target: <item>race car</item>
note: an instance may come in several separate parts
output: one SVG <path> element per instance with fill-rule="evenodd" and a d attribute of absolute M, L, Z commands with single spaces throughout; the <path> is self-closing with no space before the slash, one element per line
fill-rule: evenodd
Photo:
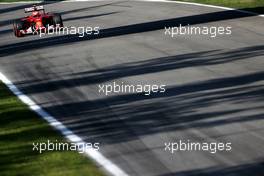
<path fill-rule="evenodd" d="M 34 5 L 34 6 L 27 8 L 25 8 L 25 13 L 27 13 L 31 12 L 32 14 L 23 18 L 14 21 L 13 23 L 13 27 L 14 35 L 17 37 L 22 37 L 27 34 L 37 34 L 39 33 L 37 32 L 50 30 L 52 28 L 62 28 L 63 26 L 63 22 L 60 14 L 56 13 L 46 13 L 43 6 L 38 6 Z"/>

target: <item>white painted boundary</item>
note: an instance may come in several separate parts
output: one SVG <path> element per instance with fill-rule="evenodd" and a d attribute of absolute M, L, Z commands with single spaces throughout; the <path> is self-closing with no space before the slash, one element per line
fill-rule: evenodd
<path fill-rule="evenodd" d="M 176 1 L 172 0 L 135 0 L 135 1 L 152 2 L 156 2 L 173 3 L 182 4 L 191 5 L 207 7 L 220 9 L 229 10 L 233 10 L 238 11 L 244 13 L 250 14 L 262 17 L 264 17 L 264 14 L 260 14 L 243 10 L 236 9 L 227 7 L 212 5 L 207 4 L 203 4 L 191 2 Z M 17 2 L 0 2 L 0 4 L 20 4 L 27 3 L 29 4 L 40 3 L 44 1 L 19 1 Z M 58 3 L 77 2 L 81 2 L 90 1 L 92 2 L 105 1 L 107 0 L 65 0 Z M 50 2 L 59 2 L 57 1 L 47 1 Z"/>
<path fill-rule="evenodd" d="M 188 2 L 167 0 L 136 0 L 139 1 L 155 2 L 159 2 L 174 3 L 181 4 L 192 5 L 206 7 L 215 8 L 227 10 L 233 10 L 238 11 L 244 13 L 250 14 L 262 17 L 264 17 L 264 14 L 260 14 L 256 13 L 243 10 L 236 9 L 228 7 L 219 6 L 206 4 L 195 3 L 193 2 Z M 73 1 L 79 1 L 77 0 L 70 0 Z"/>
<path fill-rule="evenodd" d="M 60 122 L 57 120 L 43 109 L 27 96 L 20 91 L 5 75 L 0 72 L 0 81 L 1 81 L 24 103 L 32 110 L 35 112 L 44 119 L 53 127 L 57 130 L 71 142 L 75 143 L 80 146 L 85 143 L 83 139 L 80 137 L 76 135 L 69 129 Z M 126 173 L 113 163 L 102 155 L 99 151 L 92 149 L 86 149 L 84 153 L 86 155 L 94 160 L 108 172 L 113 175 L 116 176 L 128 176 Z"/>
<path fill-rule="evenodd" d="M 73 142 L 77 144 L 82 144 L 85 142 L 80 137 L 76 135 L 70 130 L 60 122 L 50 115 L 43 109 L 33 101 L 27 96 L 20 91 L 5 75 L 0 72 L 0 79 L 18 98 L 24 103 L 29 106 L 30 109 L 34 111 L 44 119 L 52 126 L 59 131 L 71 142 Z M 115 176 L 128 176 L 126 173 L 113 163 L 102 155 L 101 153 L 95 150 L 87 150 L 86 149 L 85 154 L 93 159 L 107 171 Z M 177 1 L 165 0 L 137 0 L 135 1 L 154 2 L 175 3 L 199 6 L 215 8 L 227 10 L 235 10 L 240 12 L 254 15 L 262 17 L 264 17 L 264 14 L 259 14 L 252 12 L 226 7 L 211 5 L 197 3 Z M 18 2 L 1 2 L 0 4 L 18 4 L 29 3 L 29 4 L 36 3 L 40 3 L 44 1 L 36 1 L 32 2 L 28 1 L 20 1 Z M 71 2 L 95 1 L 106 1 L 104 0 L 65 0 L 67 1 L 62 1 L 58 3 Z M 48 1 L 51 2 L 53 1 Z"/>

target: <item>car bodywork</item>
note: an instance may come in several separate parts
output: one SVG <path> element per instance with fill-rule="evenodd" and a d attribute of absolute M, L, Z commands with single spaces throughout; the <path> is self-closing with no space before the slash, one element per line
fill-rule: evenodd
<path fill-rule="evenodd" d="M 25 8 L 25 13 L 29 13 L 31 12 L 32 14 L 23 18 L 14 21 L 13 26 L 14 35 L 18 37 L 21 37 L 27 34 L 38 34 L 39 31 L 40 33 L 40 30 L 45 31 L 49 30 L 51 28 L 56 28 L 63 27 L 63 24 L 62 19 L 60 14 L 56 13 L 46 13 L 43 6 L 31 6 L 33 7 Z"/>

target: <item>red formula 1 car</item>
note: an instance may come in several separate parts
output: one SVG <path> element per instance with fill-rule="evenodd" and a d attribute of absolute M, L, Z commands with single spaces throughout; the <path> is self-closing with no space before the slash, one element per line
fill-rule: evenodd
<path fill-rule="evenodd" d="M 63 22 L 60 14 L 54 13 L 46 13 L 43 6 L 31 6 L 33 7 L 25 8 L 25 13 L 33 12 L 32 13 L 32 14 L 23 18 L 14 21 L 13 26 L 14 33 L 16 37 L 21 37 L 25 35 L 26 34 L 38 34 L 39 30 L 45 31 L 49 30 L 51 28 L 59 28 L 63 27 Z"/>

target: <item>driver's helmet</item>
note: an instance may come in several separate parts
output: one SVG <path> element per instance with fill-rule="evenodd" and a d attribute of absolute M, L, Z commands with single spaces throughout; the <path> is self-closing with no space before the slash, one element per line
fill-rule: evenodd
<path fill-rule="evenodd" d="M 39 14 L 39 12 L 37 11 L 33 11 L 32 14 L 32 16 L 38 16 Z"/>

